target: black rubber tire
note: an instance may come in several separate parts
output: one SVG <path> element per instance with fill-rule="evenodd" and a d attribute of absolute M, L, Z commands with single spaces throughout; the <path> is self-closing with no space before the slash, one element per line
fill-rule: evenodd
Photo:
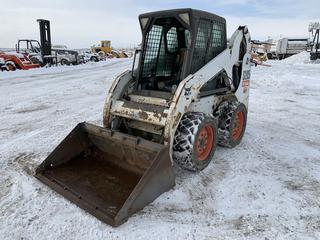
<path fill-rule="evenodd" d="M 92 62 L 98 62 L 99 61 L 97 57 L 91 57 L 90 60 Z"/>
<path fill-rule="evenodd" d="M 191 171 L 198 171 L 202 170 L 208 166 L 212 159 L 216 149 L 218 140 L 218 127 L 217 120 L 211 116 L 207 115 L 203 113 L 195 112 L 189 112 L 184 115 L 180 122 L 175 134 L 173 146 L 173 158 L 176 163 L 182 168 Z M 213 142 L 211 150 L 208 156 L 205 160 L 199 160 L 196 153 L 196 143 L 199 133 L 203 127 L 209 124 L 213 130 Z"/>
<path fill-rule="evenodd" d="M 7 71 L 14 71 L 18 68 L 14 65 L 16 64 L 8 63 L 6 64 L 7 68 Z"/>
<path fill-rule="evenodd" d="M 70 64 L 70 62 L 66 59 L 62 59 L 60 63 L 61 63 L 61 65 L 65 66 L 69 66 Z"/>
<path fill-rule="evenodd" d="M 246 129 L 247 117 L 247 110 L 244 104 L 241 103 L 237 101 L 232 101 L 230 102 L 225 102 L 221 103 L 218 109 L 214 115 L 216 117 L 220 120 L 219 121 L 218 128 L 219 126 L 218 135 L 218 140 L 219 138 L 218 144 L 221 146 L 232 148 L 240 144 Z M 236 126 L 236 117 L 238 112 L 242 112 L 243 114 L 244 119 L 243 120 L 242 129 L 241 133 L 239 137 L 235 139 L 232 133 L 233 133 L 234 130 Z"/>
<path fill-rule="evenodd" d="M 40 62 L 39 58 L 38 58 L 34 56 L 30 58 L 30 61 L 34 64 L 40 64 L 38 65 L 44 64 Z"/>

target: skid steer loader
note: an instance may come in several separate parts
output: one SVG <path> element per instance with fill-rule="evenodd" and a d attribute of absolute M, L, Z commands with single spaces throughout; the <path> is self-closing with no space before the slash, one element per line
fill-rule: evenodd
<path fill-rule="evenodd" d="M 190 9 L 177 9 L 143 14 L 139 16 L 143 39 L 141 51 L 136 51 L 132 70 L 124 72 L 114 80 L 108 93 L 103 113 L 104 126 L 100 127 L 87 123 L 80 123 L 72 131 L 36 170 L 36 177 L 71 201 L 103 221 L 113 226 L 118 226 L 127 220 L 129 216 L 140 210 L 164 192 L 169 190 L 176 184 L 172 166 L 174 162 L 191 171 L 199 171 L 205 168 L 213 157 L 217 144 L 229 147 L 237 146 L 242 138 L 245 130 L 247 117 L 251 61 L 250 37 L 247 27 L 238 27 L 227 46 L 226 23 L 224 18 L 202 11 Z"/>

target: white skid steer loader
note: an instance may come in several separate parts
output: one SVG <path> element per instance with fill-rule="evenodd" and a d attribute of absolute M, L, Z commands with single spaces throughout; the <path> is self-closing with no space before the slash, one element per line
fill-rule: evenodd
<path fill-rule="evenodd" d="M 58 146 L 36 170 L 36 177 L 67 198 L 103 221 L 113 226 L 118 226 L 127 220 L 129 216 L 140 210 L 164 192 L 172 188 L 175 183 L 172 165 L 176 163 L 186 170 L 199 171 L 205 168 L 212 160 L 217 144 L 229 147 L 233 147 L 239 144 L 245 131 L 247 117 L 251 61 L 250 33 L 245 25 L 237 29 L 227 44 L 225 19 L 214 14 L 192 9 L 178 9 L 143 14 L 139 16 L 143 36 L 142 49 L 136 52 L 132 71 L 126 71 L 115 79 L 108 93 L 103 113 L 104 127 L 95 126 L 87 123 L 80 123 Z"/>

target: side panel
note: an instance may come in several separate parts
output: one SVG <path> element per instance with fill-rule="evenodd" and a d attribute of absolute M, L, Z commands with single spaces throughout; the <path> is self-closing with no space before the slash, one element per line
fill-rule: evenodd
<path fill-rule="evenodd" d="M 199 101 L 199 92 L 202 86 L 210 79 L 224 69 L 231 80 L 232 78 L 232 67 L 237 64 L 242 64 L 239 60 L 239 56 L 240 46 L 244 36 L 245 37 L 247 45 L 246 53 L 243 60 L 242 79 L 241 80 L 240 85 L 235 94 L 239 101 L 244 103 L 247 107 L 248 103 L 248 99 L 249 91 L 244 91 L 243 89 L 248 87 L 244 86 L 249 83 L 242 81 L 250 79 L 250 73 L 251 63 L 250 65 L 251 54 L 250 35 L 246 27 L 242 28 L 239 28 L 232 36 L 229 47 L 215 58 L 213 59 L 193 75 L 191 75 L 181 82 L 176 92 L 169 110 L 164 135 L 166 144 L 170 144 L 170 156 L 172 156 L 173 137 L 177 127 L 184 113 L 191 111 L 192 104 L 190 103 Z M 201 104 L 208 105 L 208 101 L 207 103 L 202 100 Z M 244 87 L 242 87 L 243 83 Z"/>
<path fill-rule="evenodd" d="M 249 93 L 251 76 L 251 64 L 250 62 L 251 54 L 247 53 L 244 57 L 242 68 L 242 75 L 239 86 L 235 94 L 238 101 L 244 104 L 248 110 L 249 97 Z"/>
<path fill-rule="evenodd" d="M 127 70 L 118 76 L 113 82 L 108 92 L 105 103 L 103 111 L 103 126 L 109 128 L 110 126 L 110 122 L 109 122 L 111 106 L 112 105 L 114 101 L 118 100 L 122 94 L 125 88 L 125 87 L 132 79 L 131 71 Z"/>

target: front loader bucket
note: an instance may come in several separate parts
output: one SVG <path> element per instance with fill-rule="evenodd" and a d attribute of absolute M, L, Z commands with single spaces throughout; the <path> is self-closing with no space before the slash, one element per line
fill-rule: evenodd
<path fill-rule="evenodd" d="M 174 176 L 168 148 L 163 145 L 117 132 L 113 132 L 107 129 L 86 123 L 79 123 L 72 131 L 45 160 L 36 170 L 36 177 L 41 181 L 65 197 L 101 220 L 113 226 L 118 226 L 128 219 L 129 216 L 140 210 L 151 202 L 164 192 L 170 190 L 174 185 Z"/>

